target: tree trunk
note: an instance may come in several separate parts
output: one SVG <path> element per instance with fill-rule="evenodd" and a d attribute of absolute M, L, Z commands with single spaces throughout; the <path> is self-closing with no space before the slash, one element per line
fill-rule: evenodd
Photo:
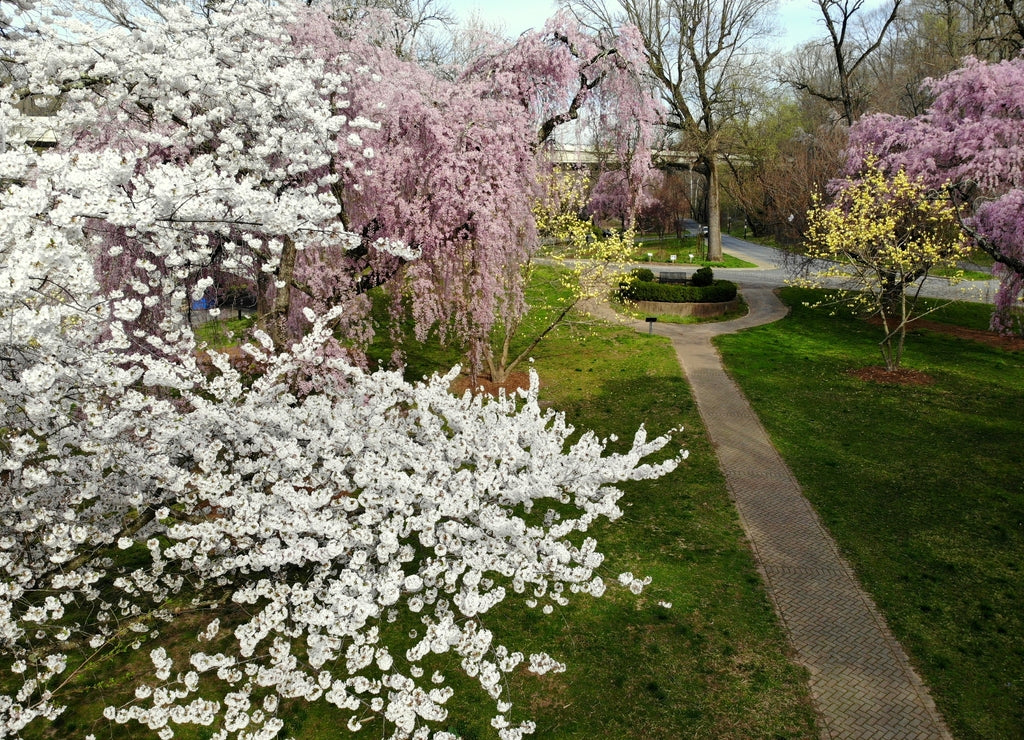
<path fill-rule="evenodd" d="M 512 370 L 509 366 L 508 359 L 513 330 L 506 329 L 503 334 L 500 357 L 496 358 L 493 352 L 488 352 L 485 356 L 488 372 L 491 381 L 497 384 L 503 384 L 507 379 L 508 374 Z"/>
<path fill-rule="evenodd" d="M 886 335 L 879 345 L 888 371 L 892 372 L 900 369 L 905 342 L 907 324 L 910 318 L 907 302 L 906 283 L 892 275 L 885 275 L 882 280 L 882 291 L 880 297 L 880 314 Z"/>
<path fill-rule="evenodd" d="M 704 162 L 707 174 L 707 194 L 708 260 L 716 262 L 721 261 L 723 256 L 721 235 L 721 207 L 719 175 L 715 152 L 711 152 Z"/>
<path fill-rule="evenodd" d="M 511 342 L 519 326 L 505 331 L 500 359 L 496 364 L 493 352 L 487 354 L 486 359 L 491 381 L 500 384 L 506 382 L 509 376 L 516 367 L 527 358 L 530 354 L 551 331 L 561 324 L 568 314 L 579 302 L 578 298 L 570 301 L 564 305 L 558 315 L 513 359 L 509 361 Z"/>
<path fill-rule="evenodd" d="M 287 347 L 288 341 L 286 322 L 290 308 L 290 299 L 297 252 L 294 241 L 289 237 L 285 237 L 278 267 L 275 274 L 277 283 L 272 304 L 269 312 L 265 319 L 265 328 L 278 350 Z"/>
<path fill-rule="evenodd" d="M 269 314 L 270 310 L 269 294 L 270 276 L 269 274 L 257 268 L 255 281 L 256 285 L 256 312 L 260 325 L 263 326 L 265 317 Z"/>

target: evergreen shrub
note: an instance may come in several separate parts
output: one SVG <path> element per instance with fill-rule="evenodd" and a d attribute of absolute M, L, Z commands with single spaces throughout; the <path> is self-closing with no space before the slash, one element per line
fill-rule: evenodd
<path fill-rule="evenodd" d="M 711 286 L 714 282 L 713 272 L 711 268 L 706 266 L 698 269 L 694 274 L 690 281 L 693 286 Z"/>
<path fill-rule="evenodd" d="M 706 303 L 725 302 L 733 300 L 737 294 L 737 284 L 727 280 L 714 280 L 710 285 L 700 286 L 692 284 L 688 285 L 666 284 L 637 281 L 621 288 L 619 292 L 619 298 L 627 300 L 684 303 Z"/>

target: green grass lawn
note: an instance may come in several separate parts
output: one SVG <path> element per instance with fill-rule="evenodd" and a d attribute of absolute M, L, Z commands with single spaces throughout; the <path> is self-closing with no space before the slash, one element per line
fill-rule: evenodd
<path fill-rule="evenodd" d="M 995 261 L 993 257 L 979 248 L 975 248 L 972 252 L 968 259 L 972 263 L 981 266 L 990 268 L 994 265 Z"/>
<path fill-rule="evenodd" d="M 663 236 L 645 235 L 637 238 L 636 250 L 630 258 L 635 262 L 667 263 L 672 264 L 671 256 L 676 255 L 675 265 L 680 269 L 695 269 L 702 266 L 733 268 L 753 268 L 758 266 L 729 254 L 723 254 L 721 261 L 710 261 L 705 259 L 706 242 L 699 243 L 695 236 L 688 236 L 681 239 L 674 236 Z M 690 253 L 694 255 L 693 262 L 689 258 Z"/>
<path fill-rule="evenodd" d="M 988 330 L 992 313 L 992 307 L 985 304 L 966 302 L 950 302 L 945 300 L 928 298 L 919 299 L 923 308 L 929 312 L 923 317 L 929 320 L 979 330 Z"/>
<path fill-rule="evenodd" d="M 610 586 L 602 599 L 583 596 L 548 616 L 516 605 L 502 605 L 482 620 L 502 642 L 525 652 L 545 650 L 568 665 L 566 673 L 537 677 L 521 671 L 513 674 L 505 690 L 515 705 L 511 719 L 535 718 L 538 738 L 708 739 L 816 738 L 815 715 L 807 692 L 805 672 L 790 662 L 790 652 L 765 594 L 712 451 L 669 342 L 618 328 L 591 326 L 582 333 L 562 326 L 537 348 L 535 366 L 540 371 L 542 403 L 563 410 L 577 427 L 629 441 L 641 423 L 654 435 L 679 427 L 671 446 L 692 452 L 678 470 L 661 480 L 628 484 L 622 506 L 626 515 L 593 531 L 607 557 L 603 571 Z M 95 719 L 104 705 L 128 700 L 135 682 L 151 674 L 148 645 L 137 652 L 116 650 L 97 658 L 64 689 L 70 708 L 54 727 L 33 729 L 26 736 L 42 738 L 77 737 L 90 732 L 99 737 L 152 737 L 140 726 L 112 727 Z M 445 726 L 469 740 L 497 738 L 489 722 L 495 707 L 471 679 L 458 679 L 456 662 L 438 663 L 458 690 Z M 308 740 L 337 736 L 346 719 L 321 704 L 291 703 L 282 735 Z M 456 351 L 407 342 L 408 375 L 414 378 L 456 360 Z M 161 640 L 173 643 L 169 651 L 180 659 L 208 618 L 208 613 L 181 617 L 162 630 Z M 641 596 L 632 596 L 614 581 L 625 569 L 654 580 Z M 215 728 L 176 728 L 176 738 L 206 740 Z M 391 734 L 378 723 L 368 723 L 354 738 L 377 738 Z M 381 360 L 391 354 L 383 335 L 371 356 Z M 227 338 L 220 326 L 203 328 L 211 342 Z M 531 295 L 538 301 L 548 289 L 540 279 Z M 624 450 L 625 440 L 611 445 Z"/>
<path fill-rule="evenodd" d="M 207 345 L 210 349 L 219 350 L 238 345 L 240 341 L 244 339 L 248 330 L 254 326 L 256 320 L 252 317 L 243 317 L 210 321 L 202 324 L 195 329 L 197 343 Z"/>
<path fill-rule="evenodd" d="M 755 268 L 757 265 L 724 252 L 721 261 L 712 261 L 703 258 L 695 252 L 695 257 L 693 262 L 688 261 L 688 253 L 648 245 L 643 251 L 634 253 L 631 257 L 633 262 L 645 264 L 655 264 L 661 267 L 671 266 L 682 271 L 695 270 L 700 267 L 705 266 L 716 268 Z M 673 254 L 677 256 L 677 261 L 673 262 L 669 259 Z"/>
<path fill-rule="evenodd" d="M 1024 405 L 1024 355 L 933 332 L 915 330 L 908 336 L 905 366 L 929 374 L 933 384 L 910 386 L 866 383 L 849 375 L 851 370 L 879 363 L 880 330 L 850 316 L 804 307 L 815 300 L 808 292 L 786 288 L 782 295 L 793 311 L 785 321 L 717 340 L 726 364 L 750 400 L 785 459 L 909 653 L 957 738 L 1024 738 L 1024 475 L 1018 462 Z M 982 328 L 987 325 L 988 307 L 955 303 L 928 318 Z"/>
<path fill-rule="evenodd" d="M 929 274 L 937 277 L 954 278 L 962 280 L 969 280 L 980 281 L 993 279 L 991 273 L 974 270 L 943 268 L 933 268 Z"/>

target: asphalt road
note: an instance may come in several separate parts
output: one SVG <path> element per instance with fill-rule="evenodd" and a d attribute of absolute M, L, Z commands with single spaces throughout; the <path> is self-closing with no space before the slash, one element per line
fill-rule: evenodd
<path fill-rule="evenodd" d="M 791 284 L 796 276 L 795 264 L 791 266 L 792 256 L 783 251 L 723 234 L 723 251 L 743 260 L 756 264 L 757 268 L 715 268 L 714 272 L 717 277 L 733 281 L 742 286 L 779 287 Z M 998 280 L 965 280 L 953 285 L 945 278 L 929 277 L 924 280 L 921 294 L 925 296 L 953 300 L 987 303 L 993 303 L 998 284 Z M 654 271 L 683 272 L 691 274 L 697 267 L 682 263 L 675 265 L 641 263 L 635 267 L 648 267 Z M 696 222 L 689 222 L 690 233 L 696 233 L 697 227 Z M 854 287 L 833 282 L 833 287 Z"/>

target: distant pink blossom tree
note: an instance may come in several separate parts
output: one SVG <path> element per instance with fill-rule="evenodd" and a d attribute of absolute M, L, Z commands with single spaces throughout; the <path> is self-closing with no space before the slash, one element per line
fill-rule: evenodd
<path fill-rule="evenodd" d="M 911 177 L 921 177 L 933 188 L 947 187 L 956 205 L 964 211 L 963 225 L 977 245 L 996 261 L 996 273 L 1001 278 L 992 325 L 996 330 L 1011 331 L 1014 327 L 1013 309 L 1019 308 L 1024 284 L 1024 130 L 1024 58 L 989 64 L 969 57 L 961 69 L 923 84 L 936 98 L 926 112 L 913 118 L 879 114 L 864 117 L 851 128 L 847 168 L 851 174 L 859 170 L 868 156 L 875 155 L 891 174 L 903 168 Z"/>
<path fill-rule="evenodd" d="M 344 54 L 361 59 L 376 71 L 353 88 L 352 113 L 377 120 L 379 125 L 361 137 L 373 154 L 372 166 L 340 166 L 345 222 L 351 230 L 414 244 L 421 258 L 401 266 L 387 256 L 373 263 L 375 274 L 390 288 L 396 316 L 409 309 L 419 338 L 434 330 L 441 340 L 467 345 L 471 364 L 479 366 L 490 329 L 500 316 L 525 312 L 518 270 L 534 251 L 537 241 L 530 208 L 535 189 L 536 158 L 533 127 L 521 108 L 501 96 L 490 96 L 479 80 L 456 82 L 439 78 L 415 63 L 396 57 L 390 48 L 372 45 L 358 35 L 343 44 Z"/>
<path fill-rule="evenodd" d="M 649 201 L 649 189 L 658 175 L 651 158 L 662 111 L 645 79 L 646 50 L 639 32 L 631 25 L 621 26 L 614 38 L 595 37 L 586 33 L 570 16 L 562 14 L 549 21 L 546 32 L 561 44 L 556 55 L 549 51 L 545 74 L 549 82 L 533 92 L 540 142 L 549 141 L 556 126 L 571 121 L 578 121 L 577 139 L 592 139 L 601 164 L 594 182 L 589 209 L 601 218 L 617 218 L 625 230 L 632 228 L 636 215 Z M 541 76 L 535 61 L 523 58 L 533 48 L 524 40 L 520 42 L 519 64 L 513 67 L 520 86 Z M 530 99 L 530 91 L 523 91 L 522 98 Z"/>
<path fill-rule="evenodd" d="M 633 231 L 639 213 L 655 206 L 657 201 L 653 191 L 661 182 L 660 172 L 651 177 L 644 177 L 645 181 L 639 190 L 630 179 L 631 174 L 628 167 L 603 170 L 591 190 L 586 210 L 598 221 L 617 221 L 624 231 Z"/>

